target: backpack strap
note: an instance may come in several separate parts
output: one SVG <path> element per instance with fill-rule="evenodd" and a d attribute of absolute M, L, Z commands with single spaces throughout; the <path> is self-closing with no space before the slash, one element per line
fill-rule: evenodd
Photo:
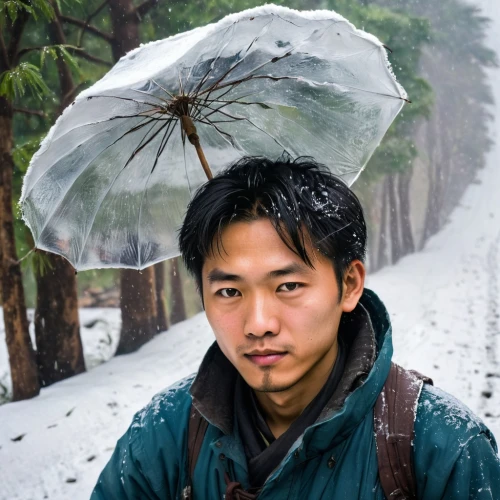
<path fill-rule="evenodd" d="M 432 380 L 414 371 L 406 370 L 392 362 L 389 375 L 375 404 L 374 413 L 375 436 L 376 440 L 380 482 L 385 495 L 389 500 L 416 500 L 416 481 L 413 463 L 413 455 L 414 423 L 416 416 L 418 401 L 424 382 L 432 384 Z"/>
<path fill-rule="evenodd" d="M 192 500 L 192 479 L 194 475 L 194 472 L 208 425 L 208 422 L 193 405 L 191 405 L 190 414 L 188 425 L 188 484 L 184 489 L 182 495 L 183 500 Z"/>

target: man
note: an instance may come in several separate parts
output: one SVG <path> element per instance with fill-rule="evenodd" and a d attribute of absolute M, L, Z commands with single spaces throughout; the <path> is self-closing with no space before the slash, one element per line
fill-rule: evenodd
<path fill-rule="evenodd" d="M 250 498 L 269 499 L 383 499 L 374 433 L 374 406 L 388 376 L 392 356 L 391 329 L 386 309 L 374 293 L 364 289 L 366 230 L 362 209 L 352 190 L 312 160 L 289 161 L 246 158 L 204 185 L 191 201 L 180 235 L 180 249 L 187 267 L 194 276 L 216 341 L 207 353 L 196 376 L 189 377 L 155 397 L 150 405 L 137 414 L 100 477 L 92 499 L 129 499 L 134 498 L 177 499 L 190 490 L 194 499 Z M 500 464 L 494 439 L 482 422 L 457 400 L 426 383 L 420 395 L 414 427 L 413 459 L 418 499 L 500 499 Z M 192 478 L 188 469 L 188 429 L 192 406 L 209 423 L 199 442 L 199 453 Z"/>

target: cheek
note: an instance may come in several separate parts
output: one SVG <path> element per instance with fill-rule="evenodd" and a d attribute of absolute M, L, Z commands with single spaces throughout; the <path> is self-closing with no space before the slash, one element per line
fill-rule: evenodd
<path fill-rule="evenodd" d="M 226 312 L 214 311 L 209 306 L 206 310 L 206 315 L 209 323 L 213 331 L 217 341 L 223 351 L 227 356 L 226 347 L 232 348 L 231 347 L 241 342 L 240 335 L 241 328 L 239 319 L 233 314 Z"/>
<path fill-rule="evenodd" d="M 285 330 L 291 333 L 298 348 L 304 352 L 309 351 L 313 351 L 323 345 L 330 345 L 332 341 L 336 336 L 340 319 L 341 313 L 335 301 L 329 300 L 312 299 L 298 308 L 290 308 L 283 316 Z"/>

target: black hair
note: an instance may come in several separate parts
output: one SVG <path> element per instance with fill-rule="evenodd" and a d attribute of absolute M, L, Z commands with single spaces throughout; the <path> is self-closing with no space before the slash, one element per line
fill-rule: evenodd
<path fill-rule="evenodd" d="M 350 188 L 324 166 L 307 157 L 302 157 L 295 160 L 283 156 L 275 161 L 260 157 L 248 157 L 241 159 L 206 183 L 198 190 L 189 205 L 179 236 L 180 251 L 187 269 L 195 278 L 201 291 L 202 269 L 205 258 L 216 250 L 220 251 L 222 230 L 233 222 L 249 221 L 265 218 L 269 219 L 285 244 L 309 266 L 314 267 L 305 246 L 309 242 L 332 262 L 339 287 L 341 298 L 343 277 L 350 263 L 357 259 L 364 262 L 366 251 L 366 226 L 362 208 L 358 199 Z"/>

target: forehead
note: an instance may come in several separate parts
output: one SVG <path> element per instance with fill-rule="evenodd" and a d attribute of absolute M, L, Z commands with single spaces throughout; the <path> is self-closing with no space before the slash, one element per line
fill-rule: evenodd
<path fill-rule="evenodd" d="M 203 267 L 203 275 L 205 276 L 213 269 L 219 269 L 232 272 L 241 275 L 255 276 L 293 265 L 296 272 L 315 272 L 303 260 L 284 243 L 271 222 L 267 219 L 258 219 L 252 221 L 231 223 L 222 231 L 220 239 L 215 236 L 212 246 L 212 250 L 205 260 Z M 320 258 L 307 242 L 305 246 L 314 268 L 320 263 Z"/>

